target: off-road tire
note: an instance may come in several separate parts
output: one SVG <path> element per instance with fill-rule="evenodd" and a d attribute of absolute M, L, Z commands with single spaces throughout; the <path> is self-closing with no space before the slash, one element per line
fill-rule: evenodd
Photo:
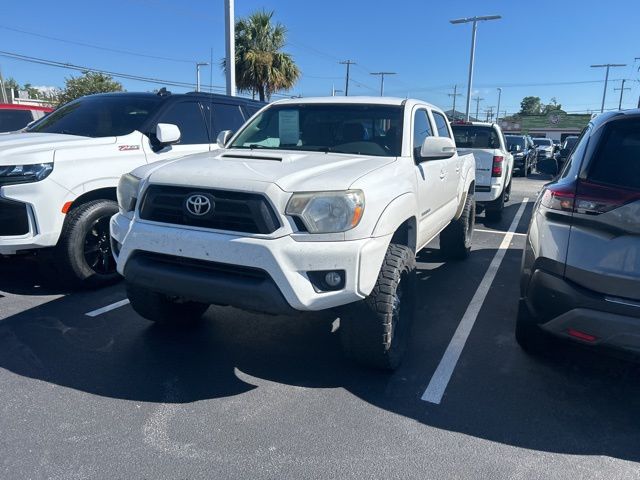
<path fill-rule="evenodd" d="M 365 366 L 388 371 L 393 371 L 399 366 L 406 350 L 415 308 L 415 255 L 411 248 L 392 243 L 388 248 L 377 280 L 372 292 L 366 299 L 346 307 L 341 313 L 340 334 L 345 355 Z"/>
<path fill-rule="evenodd" d="M 144 318 L 163 326 L 192 326 L 200 320 L 210 305 L 197 302 L 183 300 L 176 298 L 172 298 L 166 295 L 138 286 L 126 282 L 126 290 L 127 296 L 134 311 Z"/>
<path fill-rule="evenodd" d="M 111 200 L 102 199 L 88 202 L 73 209 L 66 216 L 57 246 L 50 252 L 53 266 L 61 281 L 67 285 L 76 287 L 95 288 L 112 284 L 122 279 L 115 269 L 115 261 L 112 255 L 109 234 L 109 222 L 111 217 L 118 212 L 117 203 Z M 87 258 L 94 255 L 98 263 L 93 267 Z M 90 253 L 89 249 L 97 251 Z"/>
<path fill-rule="evenodd" d="M 461 215 L 457 220 L 453 220 L 440 234 L 440 251 L 447 259 L 458 260 L 466 259 L 470 255 L 472 244 L 473 232 L 475 225 L 475 216 L 476 210 L 474 197 L 470 192 L 466 198 L 464 207 Z"/>
<path fill-rule="evenodd" d="M 519 303 L 518 314 L 516 321 L 515 332 L 515 337 L 517 342 L 523 350 L 532 355 L 539 355 L 546 351 L 550 348 L 552 339 L 543 331 L 536 324 L 533 317 L 530 312 L 525 300 L 521 299 Z"/>

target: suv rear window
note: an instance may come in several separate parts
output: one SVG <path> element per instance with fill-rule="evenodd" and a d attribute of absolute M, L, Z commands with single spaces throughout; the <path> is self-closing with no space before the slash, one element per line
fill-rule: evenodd
<path fill-rule="evenodd" d="M 617 186 L 636 190 L 640 190 L 640 120 L 635 119 L 631 120 L 621 120 L 610 123 L 603 134 L 596 156 L 589 170 L 589 179 L 595 182 Z"/>
<path fill-rule="evenodd" d="M 500 148 L 500 142 L 498 134 L 494 128 L 485 126 L 463 125 L 453 125 L 452 128 L 457 148 L 497 149 Z"/>

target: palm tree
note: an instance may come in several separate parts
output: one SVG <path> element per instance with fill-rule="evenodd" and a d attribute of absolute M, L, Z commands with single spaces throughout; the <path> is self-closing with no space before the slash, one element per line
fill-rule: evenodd
<path fill-rule="evenodd" d="M 290 54 L 281 51 L 285 44 L 286 29 L 281 23 L 271 23 L 274 12 L 261 11 L 254 13 L 245 19 L 241 19 L 236 22 L 235 40 L 236 44 L 236 87 L 241 91 L 259 95 L 261 101 L 268 100 L 274 92 L 291 89 L 302 74 Z M 226 70 L 226 63 L 223 59 L 222 66 Z"/>

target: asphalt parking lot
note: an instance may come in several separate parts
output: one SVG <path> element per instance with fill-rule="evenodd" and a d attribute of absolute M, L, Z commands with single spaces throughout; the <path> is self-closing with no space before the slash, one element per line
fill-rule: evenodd
<path fill-rule="evenodd" d="M 472 257 L 464 262 L 442 262 L 436 242 L 419 256 L 419 306 L 407 361 L 391 376 L 353 366 L 341 353 L 335 316 L 323 314 L 292 317 L 268 317 L 212 306 L 202 327 L 186 331 L 162 331 L 136 315 L 126 303 L 122 284 L 98 291 L 70 293 L 60 289 L 42 266 L 29 259 L 0 261 L 0 478 L 224 479 L 377 478 L 493 478 L 640 479 L 640 368 L 634 364 L 571 347 L 544 358 L 531 358 L 518 347 L 512 334 L 517 307 L 520 258 L 533 202 L 544 178 L 514 179 L 512 196 L 501 224 L 489 224 L 479 215 Z"/>

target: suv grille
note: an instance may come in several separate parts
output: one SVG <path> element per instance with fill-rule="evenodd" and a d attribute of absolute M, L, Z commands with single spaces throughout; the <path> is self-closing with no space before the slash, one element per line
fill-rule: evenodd
<path fill-rule="evenodd" d="M 269 234 L 274 232 L 281 226 L 277 216 L 264 196 L 260 194 L 209 189 L 202 189 L 195 187 L 183 187 L 156 185 L 151 185 L 146 191 L 140 210 L 141 219 L 163 223 L 256 234 Z"/>

